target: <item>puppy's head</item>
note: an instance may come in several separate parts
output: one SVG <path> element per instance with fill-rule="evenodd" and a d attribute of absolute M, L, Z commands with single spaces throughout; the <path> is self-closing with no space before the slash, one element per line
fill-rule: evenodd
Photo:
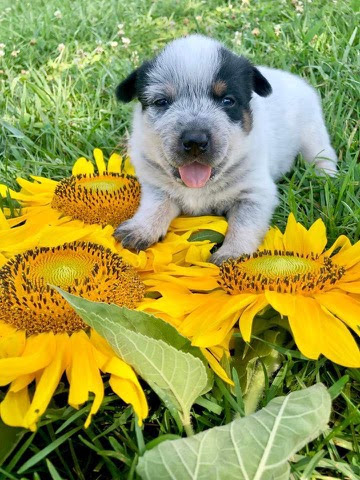
<path fill-rule="evenodd" d="M 134 128 L 142 128 L 143 134 L 144 148 L 156 157 L 151 159 L 169 175 L 181 181 L 188 187 L 203 187 L 209 180 L 218 178 L 233 159 L 235 150 L 250 131 L 252 127 L 252 117 L 250 103 L 253 92 L 261 96 L 268 96 L 271 92 L 271 86 L 259 71 L 246 59 L 232 53 L 215 40 L 198 35 L 193 35 L 171 42 L 155 59 L 146 62 L 127 77 L 116 89 L 118 99 L 127 103 L 137 97 L 142 104 L 141 119 Z"/>

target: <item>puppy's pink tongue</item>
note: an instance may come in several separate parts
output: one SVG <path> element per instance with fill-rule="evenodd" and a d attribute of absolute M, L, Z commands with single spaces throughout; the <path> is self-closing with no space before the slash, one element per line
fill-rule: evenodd
<path fill-rule="evenodd" d="M 204 165 L 197 162 L 192 163 L 181 167 L 179 167 L 179 172 L 182 180 L 186 186 L 193 188 L 200 188 L 204 186 L 210 178 L 212 170 L 210 166 Z"/>

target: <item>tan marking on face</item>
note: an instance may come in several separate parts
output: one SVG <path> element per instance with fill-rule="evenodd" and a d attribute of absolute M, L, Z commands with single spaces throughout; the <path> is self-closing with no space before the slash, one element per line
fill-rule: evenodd
<path fill-rule="evenodd" d="M 220 96 L 224 94 L 226 90 L 227 86 L 225 81 L 221 80 L 220 80 L 213 83 L 212 88 L 213 92 L 216 96 Z"/>
<path fill-rule="evenodd" d="M 245 110 L 243 113 L 243 117 L 242 122 L 243 128 L 246 133 L 249 134 L 252 128 L 252 123 L 253 123 L 251 111 L 249 110 Z"/>

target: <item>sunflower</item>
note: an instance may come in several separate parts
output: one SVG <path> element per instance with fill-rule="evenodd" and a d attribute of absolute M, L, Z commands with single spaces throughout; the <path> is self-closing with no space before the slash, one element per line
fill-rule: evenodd
<path fill-rule="evenodd" d="M 13 199 L 19 201 L 22 208 L 22 215 L 11 220 L 11 225 L 17 225 L 26 221 L 37 227 L 47 224 L 58 224 L 65 217 L 67 221 L 80 220 L 86 224 L 111 225 L 115 227 L 133 216 L 137 209 L 140 201 L 140 185 L 134 174 L 134 170 L 128 159 L 124 159 L 114 152 L 106 165 L 101 149 L 95 148 L 94 155 L 96 166 L 96 171 L 92 162 L 82 157 L 77 160 L 73 167 L 71 176 L 57 182 L 43 177 L 32 176 L 33 182 L 18 177 L 17 182 L 21 188 L 21 192 L 15 192 L 4 185 L 0 186 L 0 195 L 4 197 L 8 195 Z"/>
<path fill-rule="evenodd" d="M 152 277 L 148 284 L 162 294 L 160 298 L 148 302 L 147 309 L 151 311 L 160 311 L 180 319 L 178 328 L 181 333 L 192 339 L 192 343 L 201 347 L 209 347 L 222 344 L 238 320 L 240 331 L 245 341 L 250 341 L 254 316 L 270 306 L 287 318 L 295 341 L 302 354 L 311 359 L 317 359 L 321 353 L 333 362 L 350 367 L 360 367 L 360 354 L 356 342 L 349 329 L 360 334 L 360 241 L 353 245 L 345 236 L 340 236 L 329 250 L 324 250 L 327 242 L 325 225 L 319 218 L 308 231 L 291 213 L 284 234 L 277 228 L 271 228 L 266 236 L 262 245 L 256 253 L 224 262 L 219 268 L 194 257 L 195 265 L 186 269 L 174 266 L 171 272 L 162 272 Z M 174 296 L 174 285 L 177 289 Z"/>
<path fill-rule="evenodd" d="M 0 386 L 10 385 L 0 407 L 0 417 L 8 425 L 19 426 L 35 430 L 37 422 L 46 409 L 64 373 L 69 381 L 68 403 L 76 408 L 88 400 L 90 392 L 95 396 L 85 426 L 89 425 L 91 418 L 100 407 L 104 394 L 101 372 L 110 374 L 109 382 L 113 391 L 126 402 L 132 404 L 140 423 L 147 416 L 148 408 L 144 393 L 132 368 L 120 359 L 96 332 L 88 328 L 67 303 L 50 285 L 56 285 L 74 294 L 96 301 L 102 301 L 132 308 L 136 307 L 143 299 L 145 288 L 137 272 L 116 253 L 99 245 L 87 242 L 73 242 L 62 246 L 36 248 L 15 256 L 0 267 Z"/>

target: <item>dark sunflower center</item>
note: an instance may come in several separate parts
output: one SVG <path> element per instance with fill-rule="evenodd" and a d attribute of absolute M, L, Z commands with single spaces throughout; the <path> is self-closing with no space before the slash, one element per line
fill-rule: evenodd
<path fill-rule="evenodd" d="M 235 294 L 245 292 L 257 293 L 264 290 L 272 290 L 284 293 L 293 293 L 297 292 L 308 293 L 314 293 L 323 290 L 337 282 L 343 275 L 345 270 L 332 262 L 331 258 L 312 255 L 303 256 L 292 252 L 272 251 L 266 250 L 225 262 L 220 266 L 220 286 L 230 294 Z"/>
<path fill-rule="evenodd" d="M 136 271 L 122 261 L 120 256 L 96 244 L 80 242 L 76 242 L 53 248 L 38 248 L 16 256 L 0 269 L 0 320 L 10 324 L 31 334 L 51 331 L 55 333 L 65 332 L 70 333 L 87 327 L 67 303 L 49 284 L 58 286 L 71 293 L 91 300 L 112 303 L 130 308 L 135 308 L 144 296 L 144 287 Z"/>
<path fill-rule="evenodd" d="M 106 172 L 100 175 L 96 174 L 91 174 L 72 176 L 59 182 L 55 190 L 51 206 L 65 215 L 89 224 L 99 224 L 104 226 L 109 224 L 115 227 L 124 221 L 132 217 L 138 208 L 140 200 L 140 185 L 136 178 L 129 175 Z"/>

